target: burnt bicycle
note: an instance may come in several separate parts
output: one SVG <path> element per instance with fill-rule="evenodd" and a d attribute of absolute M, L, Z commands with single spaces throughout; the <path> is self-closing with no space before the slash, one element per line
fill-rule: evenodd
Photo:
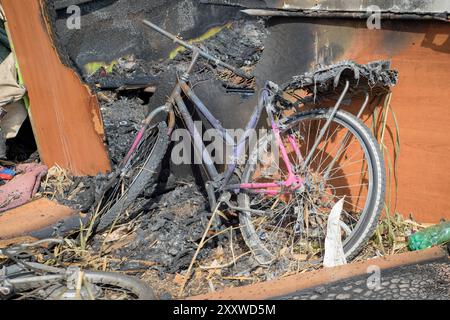
<path fill-rule="evenodd" d="M 259 263 L 268 265 L 280 257 L 297 259 L 306 254 L 310 257 L 322 257 L 327 217 L 335 202 L 345 197 L 340 223 L 344 250 L 347 259 L 354 257 L 368 241 L 375 229 L 384 201 L 386 176 L 383 157 L 378 143 L 370 131 L 359 118 L 367 107 L 371 93 L 384 94 L 396 83 L 397 73 L 389 68 L 389 62 L 383 61 L 362 65 L 347 61 L 296 77 L 286 84 L 280 86 L 268 80 L 258 94 L 258 101 L 241 137 L 236 141 L 194 92 L 189 81 L 200 58 L 218 68 L 224 68 L 243 78 L 252 78 L 246 72 L 220 60 L 201 49 L 182 40 L 145 19 L 144 24 L 192 52 L 190 64 L 180 72 L 175 87 L 164 105 L 154 110 L 147 116 L 128 153 L 106 189 L 100 208 L 98 230 L 103 230 L 125 217 L 144 189 L 153 188 L 159 172 L 158 168 L 167 150 L 177 117 L 182 120 L 192 139 L 193 147 L 202 159 L 202 166 L 208 178 L 205 186 L 212 211 L 224 207 L 238 215 L 243 238 Z M 233 155 L 222 172 L 214 162 L 196 126 L 187 105 L 188 100 L 194 107 L 219 134 L 224 143 L 232 147 Z M 267 117 L 269 131 L 258 139 L 250 151 L 246 146 L 263 115 Z M 362 94 L 363 102 L 356 116 L 341 109 L 344 100 Z M 335 97 L 334 105 L 328 108 L 309 108 L 320 94 Z M 161 114 L 165 115 L 165 121 L 154 123 Z"/>

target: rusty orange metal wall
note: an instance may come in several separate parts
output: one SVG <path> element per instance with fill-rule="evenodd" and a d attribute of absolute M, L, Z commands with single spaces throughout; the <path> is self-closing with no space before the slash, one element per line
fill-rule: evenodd
<path fill-rule="evenodd" d="M 388 29 L 374 30 L 341 26 L 326 26 L 318 29 L 318 38 L 331 40 L 330 35 L 341 33 L 348 36 L 346 50 L 334 60 L 350 59 L 363 63 L 380 59 L 391 59 L 393 68 L 399 70 L 399 83 L 393 90 L 391 106 L 395 112 L 400 130 L 401 150 L 396 172 L 398 177 L 398 196 L 395 210 L 406 216 L 412 215 L 416 220 L 424 222 L 438 222 L 441 218 L 450 219 L 450 87 L 450 27 L 449 23 L 417 22 L 402 24 L 393 22 Z M 392 115 L 388 115 L 388 137 L 384 140 L 389 149 L 393 150 L 395 126 Z M 395 197 L 392 189 L 391 198 Z"/>
<path fill-rule="evenodd" d="M 401 150 L 396 171 L 398 182 L 398 196 L 395 195 L 394 178 L 391 178 L 392 189 L 387 199 L 392 201 L 391 211 L 396 211 L 407 217 L 411 214 L 417 221 L 434 223 L 443 218 L 450 219 L 450 89 L 450 24 L 445 22 L 412 20 L 398 21 L 381 20 L 381 30 L 368 30 L 365 20 L 346 19 L 271 18 L 268 23 L 270 34 L 266 41 L 263 56 L 255 71 L 261 84 L 266 78 L 283 84 L 293 76 L 315 68 L 319 64 L 326 65 L 349 59 L 361 63 L 366 63 L 374 60 L 391 59 L 392 68 L 399 70 L 399 82 L 393 90 L 391 105 L 396 115 L 400 131 Z M 391 163 L 394 140 L 395 126 L 392 115 L 389 114 L 385 142 L 391 153 Z M 370 128 L 375 105 L 371 105 L 362 117 Z M 356 101 L 353 105 L 346 108 L 356 114 L 359 105 Z"/>

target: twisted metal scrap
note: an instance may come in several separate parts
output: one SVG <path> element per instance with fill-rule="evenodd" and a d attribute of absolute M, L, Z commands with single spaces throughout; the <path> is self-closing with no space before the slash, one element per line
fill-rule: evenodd
<path fill-rule="evenodd" d="M 291 81 L 283 86 L 283 90 L 294 90 L 301 89 L 305 90 L 309 93 L 314 95 L 314 99 L 318 95 L 328 95 L 336 92 L 338 88 L 348 80 L 354 93 L 359 92 L 371 91 L 379 89 L 385 92 L 389 91 L 389 88 L 396 85 L 398 77 L 398 71 L 390 69 L 390 61 L 383 60 L 371 62 L 367 64 L 361 65 L 349 60 L 347 60 L 329 66 L 321 67 L 313 71 L 298 76 L 294 76 Z"/>

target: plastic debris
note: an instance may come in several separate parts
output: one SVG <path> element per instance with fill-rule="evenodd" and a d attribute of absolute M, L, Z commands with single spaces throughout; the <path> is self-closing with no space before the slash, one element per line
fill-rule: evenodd
<path fill-rule="evenodd" d="M 0 180 L 12 180 L 16 174 L 16 172 L 14 170 L 6 168 L 4 168 L 0 166 Z"/>
<path fill-rule="evenodd" d="M 341 236 L 340 217 L 343 209 L 344 197 L 335 204 L 332 209 L 327 222 L 327 232 L 325 242 L 325 250 L 324 259 L 323 263 L 324 267 L 333 267 L 341 265 L 347 264 L 343 248 Z"/>
<path fill-rule="evenodd" d="M 408 241 L 408 245 L 411 250 L 422 250 L 431 247 L 435 245 L 444 244 L 450 241 L 450 221 L 432 226 L 415 233 L 409 237 Z"/>

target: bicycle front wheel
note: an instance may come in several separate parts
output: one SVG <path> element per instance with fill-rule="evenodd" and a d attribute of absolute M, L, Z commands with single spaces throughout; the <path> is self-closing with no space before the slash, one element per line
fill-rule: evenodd
<path fill-rule="evenodd" d="M 134 210 L 138 209 L 139 205 L 135 200 L 146 190 L 151 195 L 156 184 L 159 173 L 158 169 L 167 150 L 169 143 L 169 139 L 167 125 L 164 121 L 147 129 L 139 145 L 135 151 L 131 161 L 127 168 L 120 173 L 122 174 L 113 181 L 103 193 L 101 201 L 98 207 L 100 216 L 96 231 L 103 231 L 112 225 L 123 220 L 129 214 Z"/>
<path fill-rule="evenodd" d="M 283 121 L 281 140 L 287 151 L 295 176 L 300 178 L 304 184 L 296 190 L 282 188 L 277 194 L 264 192 L 264 190 L 243 190 L 238 198 L 240 207 L 257 210 L 240 212 L 240 224 L 244 240 L 260 264 L 269 264 L 282 258 L 297 262 L 301 260 L 319 260 L 323 258 L 327 219 L 331 209 L 338 200 L 344 198 L 344 205 L 340 222 L 344 252 L 348 261 L 357 255 L 373 234 L 383 205 L 385 192 L 385 171 L 383 158 L 377 142 L 367 127 L 358 119 L 348 112 L 338 111 L 323 135 L 320 134 L 331 114 L 331 109 L 317 109 L 296 114 Z M 278 153 L 273 135 L 269 134 L 261 138 L 251 154 L 242 176 L 242 183 L 282 182 L 288 179 L 288 170 Z M 264 215 L 254 213 L 264 211 Z"/>

